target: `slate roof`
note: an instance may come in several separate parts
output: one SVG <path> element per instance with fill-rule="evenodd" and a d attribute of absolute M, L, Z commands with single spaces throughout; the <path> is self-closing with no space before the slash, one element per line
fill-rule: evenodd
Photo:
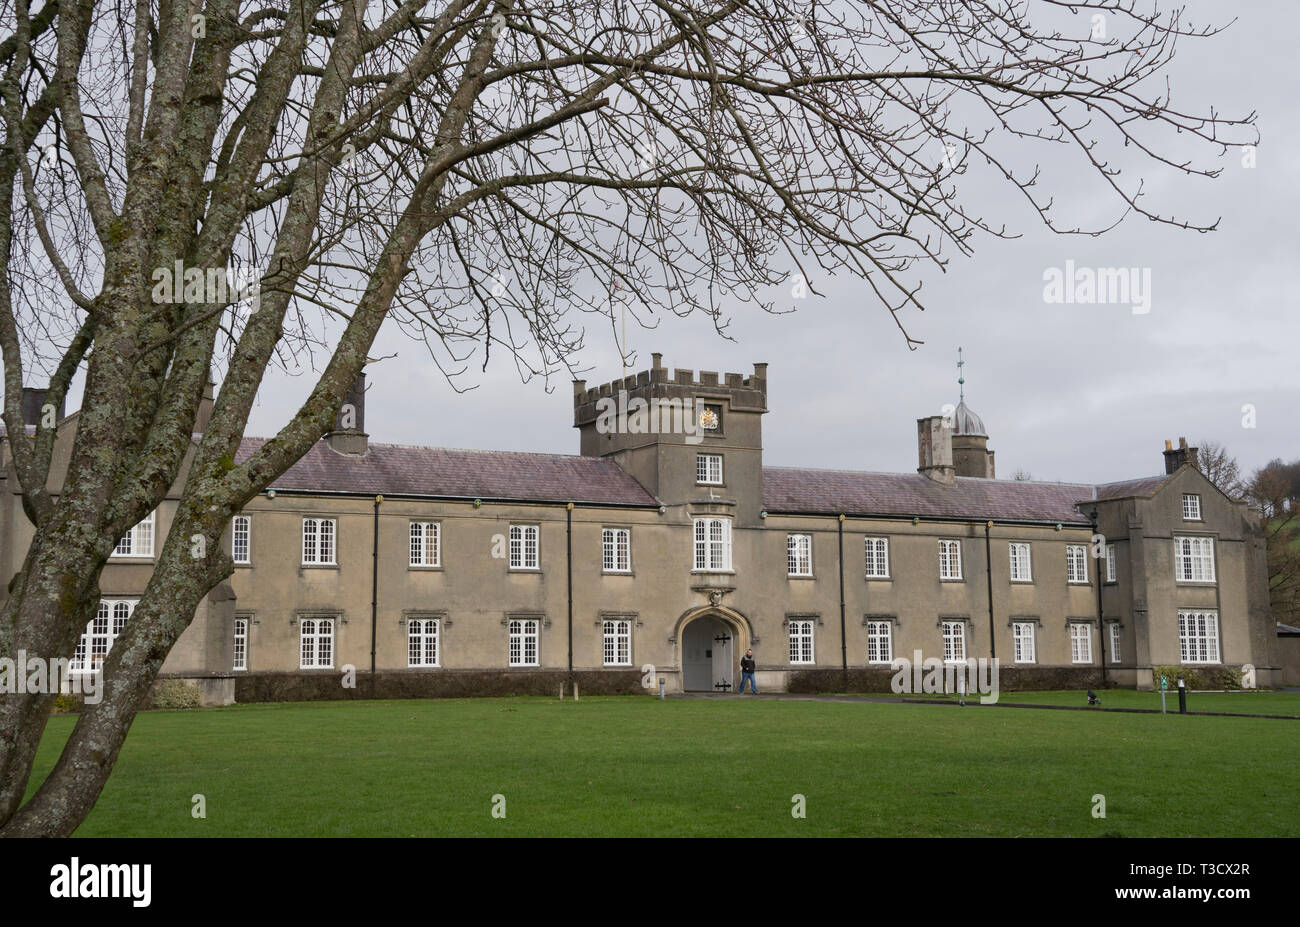
<path fill-rule="evenodd" d="M 449 498 L 580 503 L 623 506 L 658 506 L 660 501 L 612 460 L 570 455 L 454 449 L 371 443 L 365 457 L 349 457 L 335 452 L 322 440 L 269 487 L 281 491 L 402 495 Z M 954 486 L 943 486 L 919 474 L 764 467 L 764 508 L 775 513 L 835 514 L 1015 521 L 1085 525 L 1089 523 L 1078 503 L 1152 494 L 1168 479 L 1167 475 L 1101 485 L 1003 480 L 957 477 Z M 241 463 L 266 441 L 262 438 L 245 438 L 236 457 Z"/>
<path fill-rule="evenodd" d="M 612 460 L 578 456 L 439 448 L 370 443 L 367 455 L 357 458 L 340 455 L 322 440 L 270 485 L 275 490 L 426 496 L 604 504 L 608 505 L 659 506 L 659 501 Z M 266 442 L 265 438 L 245 438 L 235 459 L 240 463 Z"/>
<path fill-rule="evenodd" d="M 1092 485 L 956 477 L 955 485 L 944 486 L 920 474 L 876 473 L 785 468 L 764 468 L 764 506 L 771 512 L 794 513 L 833 513 L 965 519 L 996 519 L 1071 524 L 1089 523 L 1075 503 L 1093 499 Z"/>
<path fill-rule="evenodd" d="M 1155 476 L 1106 484 L 1098 486 L 1096 498 L 1100 500 L 1108 500 L 1152 495 L 1169 479 L 1168 475 Z"/>

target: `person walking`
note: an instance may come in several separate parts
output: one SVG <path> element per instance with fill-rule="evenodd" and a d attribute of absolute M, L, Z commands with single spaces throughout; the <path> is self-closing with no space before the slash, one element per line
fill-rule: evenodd
<path fill-rule="evenodd" d="M 741 660 L 741 664 L 742 676 L 739 691 L 740 695 L 744 693 L 746 681 L 750 684 L 752 694 L 757 695 L 757 691 L 754 673 L 756 666 L 752 649 L 746 651 L 746 655 Z"/>

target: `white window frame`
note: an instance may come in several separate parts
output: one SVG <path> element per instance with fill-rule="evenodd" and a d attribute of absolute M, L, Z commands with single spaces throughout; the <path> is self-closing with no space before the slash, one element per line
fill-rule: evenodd
<path fill-rule="evenodd" d="M 1031 621 L 1015 621 L 1013 625 L 1013 647 L 1014 663 L 1019 664 L 1036 664 L 1036 623 Z"/>
<path fill-rule="evenodd" d="M 511 524 L 509 528 L 509 569 L 513 571 L 540 571 L 540 525 Z"/>
<path fill-rule="evenodd" d="M 966 663 L 966 621 L 942 621 L 942 627 L 944 650 L 944 663 Z"/>
<path fill-rule="evenodd" d="M 235 617 L 233 628 L 234 633 L 233 646 L 232 671 L 246 671 L 248 667 L 247 657 L 248 653 L 248 635 L 249 619 L 245 617 Z"/>
<path fill-rule="evenodd" d="M 602 528 L 602 573 L 632 573 L 630 550 L 630 528 Z"/>
<path fill-rule="evenodd" d="M 1178 583 L 1212 584 L 1216 582 L 1214 539 L 1210 537 L 1193 535 L 1173 535 L 1174 547 L 1175 577 Z"/>
<path fill-rule="evenodd" d="M 604 666 L 632 666 L 631 643 L 632 622 L 628 619 L 606 618 L 602 624 L 602 650 Z"/>
<path fill-rule="evenodd" d="M 697 485 L 724 485 L 723 454 L 696 454 L 696 462 L 697 466 L 696 479 Z"/>
<path fill-rule="evenodd" d="M 813 576 L 812 544 L 812 535 L 792 533 L 787 535 L 787 560 L 788 576 L 808 578 Z"/>
<path fill-rule="evenodd" d="M 76 646 L 68 668 L 69 674 L 86 675 L 99 672 L 117 638 L 134 612 L 139 599 L 103 598 L 98 604 L 96 614 L 88 623 Z"/>
<path fill-rule="evenodd" d="M 1111 652 L 1111 660 L 1113 664 L 1119 664 L 1123 662 L 1122 657 L 1122 635 L 1119 623 L 1116 622 L 1109 624 Z"/>
<path fill-rule="evenodd" d="M 232 518 L 231 535 L 232 542 L 231 551 L 233 562 L 238 565 L 251 565 L 251 516 L 245 515 L 237 515 Z M 240 552 L 241 543 L 241 533 L 242 535 L 242 557 Z"/>
<path fill-rule="evenodd" d="M 1092 647 L 1091 624 L 1084 622 L 1070 622 L 1071 663 L 1081 665 L 1091 665 L 1093 661 Z"/>
<path fill-rule="evenodd" d="M 692 572 L 700 573 L 732 572 L 732 552 L 731 519 L 723 517 L 695 517 L 693 521 L 694 555 Z"/>
<path fill-rule="evenodd" d="M 814 638 L 814 629 L 815 621 L 811 619 L 793 619 L 788 622 L 789 644 L 789 661 L 791 665 L 810 665 L 815 663 Z"/>
<path fill-rule="evenodd" d="M 961 540 L 939 539 L 939 574 L 941 580 L 958 581 L 963 579 L 962 573 Z"/>
<path fill-rule="evenodd" d="M 440 619 L 435 617 L 421 616 L 412 616 L 407 619 L 407 634 L 408 668 L 439 668 L 441 655 Z"/>
<path fill-rule="evenodd" d="M 337 518 L 303 517 L 302 522 L 302 565 L 337 566 Z"/>
<path fill-rule="evenodd" d="M 1202 521 L 1201 497 L 1199 494 L 1187 493 L 1183 493 L 1182 498 L 1183 521 Z"/>
<path fill-rule="evenodd" d="M 1106 545 L 1106 583 L 1117 583 L 1117 549 L 1115 544 L 1111 543 Z"/>
<path fill-rule="evenodd" d="M 509 639 L 508 666 L 534 667 L 539 666 L 540 640 L 540 620 L 515 618 L 510 620 L 508 625 Z"/>
<path fill-rule="evenodd" d="M 888 664 L 892 662 L 892 622 L 887 620 L 867 620 L 867 664 Z"/>
<path fill-rule="evenodd" d="M 1032 556 L 1030 543 L 1025 542 L 1009 542 L 1010 581 L 1014 583 L 1032 583 Z"/>
<path fill-rule="evenodd" d="M 437 568 L 441 566 L 441 522 L 435 521 L 410 520 L 409 525 L 409 566 Z"/>
<path fill-rule="evenodd" d="M 1072 544 L 1066 546 L 1067 567 L 1067 583 L 1074 585 L 1089 585 L 1088 562 L 1088 549 L 1086 545 L 1076 545 Z"/>
<path fill-rule="evenodd" d="M 864 566 L 866 579 L 890 579 L 889 548 L 889 539 L 885 537 L 865 537 L 864 542 Z"/>
<path fill-rule="evenodd" d="M 118 542 L 110 555 L 110 559 L 151 559 L 154 555 L 156 536 L 156 509 L 130 529 Z"/>
<path fill-rule="evenodd" d="M 1185 665 L 1210 664 L 1219 664 L 1221 660 L 1218 610 L 1212 609 L 1178 609 L 1178 624 L 1180 648 L 1180 662 Z"/>
<path fill-rule="evenodd" d="M 331 616 L 310 616 L 299 618 L 300 634 L 300 669 L 332 669 L 334 660 L 334 635 L 335 619 Z"/>

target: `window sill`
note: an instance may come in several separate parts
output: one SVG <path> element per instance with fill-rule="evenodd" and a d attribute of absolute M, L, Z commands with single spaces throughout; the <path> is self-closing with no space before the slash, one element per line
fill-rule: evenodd
<path fill-rule="evenodd" d="M 444 570 L 444 566 L 438 565 L 408 564 L 408 570 L 418 572 L 440 572 Z"/>
<path fill-rule="evenodd" d="M 606 570 L 602 569 L 601 574 L 604 576 L 622 576 L 631 577 L 635 575 L 632 570 Z"/>
<path fill-rule="evenodd" d="M 864 577 L 865 581 L 873 581 L 892 582 L 892 576 L 886 575 L 868 575 Z"/>
<path fill-rule="evenodd" d="M 300 563 L 300 569 L 305 570 L 338 570 L 340 566 L 336 563 Z"/>
<path fill-rule="evenodd" d="M 508 567 L 508 573 L 529 574 L 539 574 L 542 572 L 539 567 Z"/>
<path fill-rule="evenodd" d="M 965 582 L 964 578 L 958 577 L 940 577 L 940 583 L 963 583 Z"/>
<path fill-rule="evenodd" d="M 787 578 L 791 580 L 814 580 L 817 578 L 812 574 L 788 574 Z"/>

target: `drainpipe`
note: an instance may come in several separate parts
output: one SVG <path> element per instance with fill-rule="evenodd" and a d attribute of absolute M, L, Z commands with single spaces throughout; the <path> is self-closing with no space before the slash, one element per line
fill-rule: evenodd
<path fill-rule="evenodd" d="M 1107 683 L 1107 677 L 1105 652 L 1107 644 L 1103 612 L 1103 571 L 1106 561 L 1106 553 L 1103 546 L 1101 558 L 1096 558 L 1097 600 L 1097 606 L 1099 633 L 1099 645 L 1101 661 L 1101 674 L 1103 688 Z M 1098 516 L 1095 510 L 1090 513 L 1090 518 L 1095 548 L 1095 539 L 1098 535 Z"/>
<path fill-rule="evenodd" d="M 987 520 L 985 526 L 986 552 L 986 569 L 988 596 L 988 607 L 990 638 L 990 657 L 996 660 L 996 643 L 993 593 L 991 567 L 992 558 L 991 553 L 991 528 L 993 524 L 993 520 Z"/>
<path fill-rule="evenodd" d="M 372 615 L 370 663 L 372 695 L 374 690 L 376 665 L 377 611 L 378 553 L 378 538 L 379 510 L 383 499 L 383 495 L 375 495 L 374 502 L 372 548 L 372 596 L 371 609 Z"/>
<path fill-rule="evenodd" d="M 567 584 L 567 618 L 568 628 L 567 632 L 568 646 L 568 674 L 571 682 L 573 677 L 573 585 L 572 562 L 572 514 L 575 503 L 569 502 L 566 507 L 566 562 Z"/>
<path fill-rule="evenodd" d="M 842 660 L 842 691 L 848 692 L 847 644 L 846 639 L 844 558 L 843 551 L 843 531 L 845 518 L 845 514 L 839 514 L 838 519 L 838 542 L 841 638 Z"/>

